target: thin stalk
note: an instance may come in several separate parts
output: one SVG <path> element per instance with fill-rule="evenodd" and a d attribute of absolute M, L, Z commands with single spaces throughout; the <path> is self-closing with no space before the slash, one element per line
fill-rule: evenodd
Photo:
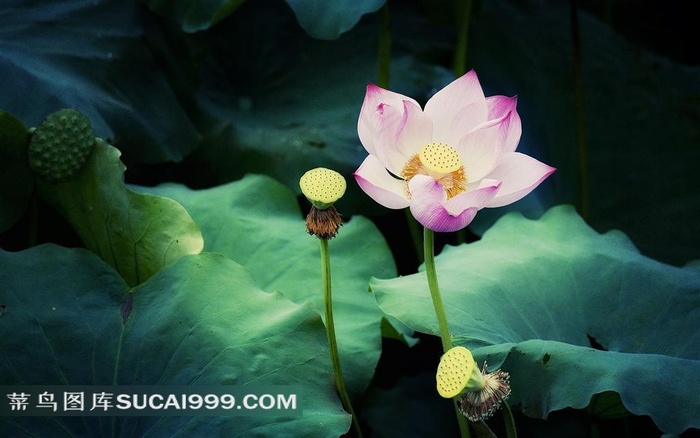
<path fill-rule="evenodd" d="M 447 318 L 439 288 L 434 257 L 434 232 L 424 227 L 424 236 L 423 240 L 424 248 L 424 256 L 427 279 L 430 292 L 438 323 L 440 335 L 444 352 L 447 352 L 452 346 L 452 341 L 447 320 Z M 470 438 L 471 436 L 468 423 L 466 419 L 461 413 L 458 407 L 456 398 L 453 398 L 453 403 L 459 425 L 460 433 L 462 438 Z"/>
<path fill-rule="evenodd" d="M 438 323 L 440 335 L 444 352 L 447 352 L 452 346 L 452 342 L 447 321 L 447 318 L 439 288 L 434 257 L 434 234 L 432 230 L 424 227 L 424 256 L 427 279 L 430 292 Z"/>
<path fill-rule="evenodd" d="M 515 425 L 514 416 L 513 418 L 512 412 L 507 402 L 504 400 L 501 404 L 501 408 L 505 425 L 506 434 L 507 438 L 517 438 L 517 433 Z"/>
<path fill-rule="evenodd" d="M 453 69 L 456 77 L 459 77 L 465 74 L 467 69 L 466 65 L 468 41 L 470 23 L 472 4 L 472 0 L 466 0 L 462 1 L 458 1 L 455 9 L 458 17 L 458 32 L 453 64 Z"/>
<path fill-rule="evenodd" d="M 322 270 L 322 278 L 324 293 L 324 300 L 325 322 L 335 383 L 343 405 L 346 411 L 352 415 L 352 425 L 357 438 L 361 438 L 362 434 L 357 417 L 352 407 L 345 385 L 341 367 L 337 344 L 334 325 L 332 299 L 330 258 L 328 248 L 328 239 L 320 239 Z"/>
<path fill-rule="evenodd" d="M 582 68 L 582 55 L 578 22 L 577 7 L 577 0 L 570 0 L 573 61 L 574 102 L 575 110 L 576 148 L 577 152 L 579 193 L 579 207 L 581 215 L 585 220 L 589 220 L 589 213 L 590 209 L 589 204 L 588 181 L 587 146 L 586 147 L 583 93 Z"/>
<path fill-rule="evenodd" d="M 391 54 L 392 41 L 391 34 L 391 23 L 389 9 L 389 3 L 388 0 L 380 10 L 379 15 L 380 22 L 379 23 L 378 59 L 378 64 L 377 85 L 385 89 L 389 87 L 390 76 Z"/>

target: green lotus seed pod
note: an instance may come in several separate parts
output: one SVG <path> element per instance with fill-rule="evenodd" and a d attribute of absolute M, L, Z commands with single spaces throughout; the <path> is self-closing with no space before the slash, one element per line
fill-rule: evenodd
<path fill-rule="evenodd" d="M 307 198 L 317 209 L 322 210 L 326 209 L 342 197 L 346 189 L 346 182 L 343 176 L 337 172 L 326 168 L 319 167 L 308 171 L 301 177 L 299 184 L 302 192 Z"/>
<path fill-rule="evenodd" d="M 458 346 L 450 349 L 442 356 L 436 374 L 436 380 L 438 393 L 445 398 L 452 398 L 457 396 L 466 390 L 477 390 L 483 388 L 484 384 L 483 376 L 476 365 L 470 350 L 462 346 Z"/>
<path fill-rule="evenodd" d="M 33 171 L 51 183 L 59 183 L 69 180 L 83 167 L 95 145 L 95 136 L 92 130 L 90 120 L 75 109 L 63 109 L 49 115 L 33 132 L 29 145 L 28 152 L 29 164 Z"/>

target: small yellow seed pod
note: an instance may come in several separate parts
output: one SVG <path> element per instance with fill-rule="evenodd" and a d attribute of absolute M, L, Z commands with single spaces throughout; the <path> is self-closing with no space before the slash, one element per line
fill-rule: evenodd
<path fill-rule="evenodd" d="M 484 378 L 476 365 L 470 350 L 462 346 L 458 346 L 450 349 L 442 356 L 436 374 L 437 389 L 439 394 L 445 398 L 453 398 L 465 391 L 473 391 L 482 389 L 484 386 Z"/>
<path fill-rule="evenodd" d="M 343 176 L 337 172 L 326 168 L 319 167 L 308 171 L 301 177 L 299 184 L 302 192 L 311 203 L 319 210 L 324 210 L 328 208 L 341 198 L 344 194 L 346 190 L 346 182 Z"/>

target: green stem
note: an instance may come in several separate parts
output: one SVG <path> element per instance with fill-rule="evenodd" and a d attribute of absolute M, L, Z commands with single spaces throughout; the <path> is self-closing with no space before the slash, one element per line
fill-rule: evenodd
<path fill-rule="evenodd" d="M 517 433 L 514 418 L 511 410 L 507 402 L 503 401 L 501 404 L 501 408 L 505 425 L 506 434 L 507 438 L 517 438 Z"/>
<path fill-rule="evenodd" d="M 428 284 L 439 327 L 440 335 L 444 352 L 447 352 L 452 346 L 452 341 L 447 320 L 447 318 L 439 288 L 434 257 L 434 232 L 424 227 L 424 236 L 423 240 L 425 265 Z M 470 438 L 469 427 L 465 417 L 460 413 L 457 403 L 457 399 L 453 397 L 453 402 L 459 425 L 460 433 L 462 438 Z"/>
<path fill-rule="evenodd" d="M 472 5 L 472 0 L 465 0 L 457 3 L 456 8 L 456 12 L 458 16 L 458 33 L 453 64 L 454 73 L 457 78 L 465 74 L 467 69 L 466 65 L 469 30 Z"/>
<path fill-rule="evenodd" d="M 585 127 L 583 93 L 582 68 L 582 55 L 578 22 L 577 7 L 577 0 L 570 0 L 572 41 L 573 57 L 573 73 L 575 109 L 576 145 L 577 152 L 579 193 L 579 206 L 580 212 L 584 220 L 589 220 L 590 213 L 588 186 L 588 175 L 587 152 L 585 133 Z"/>
<path fill-rule="evenodd" d="M 452 342 L 447 321 L 447 318 L 439 288 L 434 257 L 434 232 L 424 227 L 424 252 L 425 266 L 428 284 L 439 327 L 440 335 L 444 352 L 447 352 L 452 346 Z"/>
<path fill-rule="evenodd" d="M 346 411 L 352 415 L 352 425 L 357 438 L 361 438 L 362 434 L 357 417 L 352 407 L 351 402 L 346 389 L 342 372 L 336 339 L 333 315 L 331 284 L 331 276 L 330 259 L 327 239 L 320 239 L 322 270 L 322 278 L 324 293 L 324 300 L 325 322 L 333 371 L 337 389 L 344 407 Z"/>
<path fill-rule="evenodd" d="M 385 89 L 389 87 L 390 76 L 391 54 L 392 39 L 391 38 L 391 25 L 388 0 L 380 10 L 379 15 L 380 22 L 379 27 L 378 58 L 378 66 L 377 85 Z"/>

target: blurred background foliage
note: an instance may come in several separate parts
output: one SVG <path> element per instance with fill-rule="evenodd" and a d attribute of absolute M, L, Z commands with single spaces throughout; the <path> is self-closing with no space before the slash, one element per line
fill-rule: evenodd
<path fill-rule="evenodd" d="M 49 112 L 62 107 L 75 107 L 92 119 L 96 134 L 116 145 L 123 152 L 127 182 L 150 185 L 166 181 L 182 182 L 199 189 L 239 179 L 247 173 L 266 173 L 297 191 L 298 176 L 313 165 L 331 167 L 349 177 L 366 155 L 356 136 L 356 121 L 367 81 L 377 82 L 378 46 L 382 1 L 326 2 L 266 0 L 246 1 L 66 1 L 50 4 L 20 0 L 9 0 L 0 6 L 0 107 L 30 126 L 36 126 Z M 697 80 L 698 51 L 689 42 L 695 33 L 683 2 L 601 0 L 573 2 L 503 0 L 473 3 L 467 51 L 467 67 L 476 69 L 487 94 L 517 95 L 524 128 L 520 149 L 559 169 L 535 194 L 509 208 L 483 211 L 471 228 L 478 236 L 506 211 L 516 209 L 535 217 L 554 204 L 573 203 L 599 232 L 617 227 L 628 233 L 644 254 L 679 266 L 698 256 L 700 200 L 698 176 L 700 157 L 700 86 Z M 392 36 L 390 88 L 423 102 L 455 76 L 452 70 L 457 34 L 456 3 L 450 0 L 430 1 L 389 1 L 388 8 Z M 391 222 L 397 217 L 375 205 L 353 183 L 340 207 L 345 215 L 364 214 Z M 579 172 L 574 67 L 580 61 L 583 136 L 586 152 L 584 180 Z M 574 33 L 580 40 L 580 58 L 574 57 Z M 574 9 L 578 28 L 572 32 Z"/>

